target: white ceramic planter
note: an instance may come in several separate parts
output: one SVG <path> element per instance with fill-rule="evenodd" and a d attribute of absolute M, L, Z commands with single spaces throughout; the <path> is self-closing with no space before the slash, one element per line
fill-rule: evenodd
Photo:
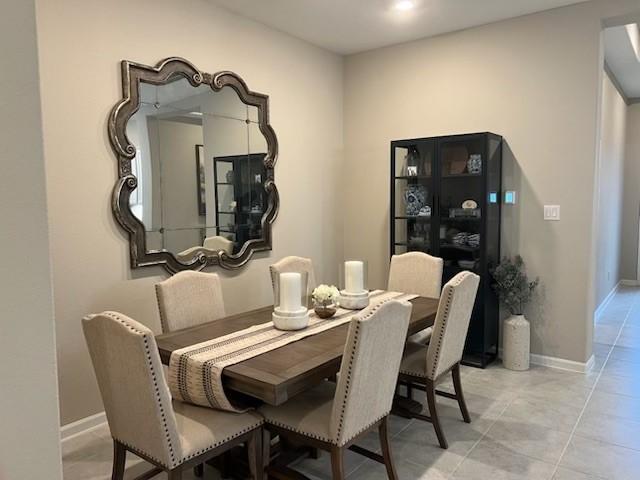
<path fill-rule="evenodd" d="M 530 325 L 523 315 L 513 315 L 504 322 L 503 331 L 503 354 L 502 358 L 504 367 L 511 370 L 522 371 L 529 369 L 530 355 Z"/>

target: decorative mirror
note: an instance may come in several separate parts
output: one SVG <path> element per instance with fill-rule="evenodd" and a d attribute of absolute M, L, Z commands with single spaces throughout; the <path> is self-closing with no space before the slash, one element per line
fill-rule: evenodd
<path fill-rule="evenodd" d="M 255 252 L 271 250 L 271 225 L 278 212 L 279 199 L 274 180 L 274 166 L 277 155 L 277 139 L 269 123 L 268 96 L 250 91 L 244 81 L 236 74 L 226 71 L 211 74 L 203 72 L 182 58 L 167 58 L 154 67 L 125 61 L 121 63 L 123 98 L 113 109 L 109 119 L 109 138 L 118 159 L 119 176 L 113 195 L 112 209 L 117 220 L 129 235 L 132 268 L 151 265 L 162 265 L 172 273 L 184 270 L 198 270 L 210 265 L 219 265 L 228 269 L 242 267 Z"/>

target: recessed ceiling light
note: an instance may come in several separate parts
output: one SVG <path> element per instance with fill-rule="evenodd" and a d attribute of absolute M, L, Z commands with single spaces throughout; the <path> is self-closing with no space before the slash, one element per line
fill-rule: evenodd
<path fill-rule="evenodd" d="M 394 9 L 398 11 L 407 11 L 413 9 L 416 5 L 415 1 L 411 0 L 397 0 L 394 5 Z"/>

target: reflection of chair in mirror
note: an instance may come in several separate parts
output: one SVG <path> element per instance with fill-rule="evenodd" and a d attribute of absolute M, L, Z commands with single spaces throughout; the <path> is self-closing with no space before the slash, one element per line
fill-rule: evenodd
<path fill-rule="evenodd" d="M 190 260 L 195 252 L 205 250 L 209 252 L 214 252 L 223 251 L 230 256 L 233 252 L 234 242 L 222 236 L 214 236 L 205 238 L 202 247 L 198 246 L 192 247 L 177 254 L 178 259 L 183 260 Z"/>
<path fill-rule="evenodd" d="M 163 332 L 168 332 L 201 324 L 225 317 L 225 310 L 220 279 L 217 274 L 200 272 L 184 271 L 156 285 L 156 293 Z"/>
<path fill-rule="evenodd" d="M 232 254 L 234 242 L 222 236 L 214 236 L 205 238 L 203 243 L 203 247 L 207 250 L 214 251 L 223 251 L 228 254 Z"/>
<path fill-rule="evenodd" d="M 311 259 L 295 256 L 287 256 L 269 267 L 271 276 L 274 296 L 274 299 L 279 298 L 279 276 L 281 273 L 294 272 L 307 274 L 307 280 L 308 288 L 310 292 L 316 287 L 313 264 Z"/>

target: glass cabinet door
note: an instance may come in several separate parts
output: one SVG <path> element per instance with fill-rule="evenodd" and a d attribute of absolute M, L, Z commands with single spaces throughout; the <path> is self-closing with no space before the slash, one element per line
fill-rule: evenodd
<path fill-rule="evenodd" d="M 392 219 L 392 254 L 399 254 L 411 251 L 432 252 L 433 239 L 432 230 L 432 215 L 434 211 L 434 194 L 433 181 L 435 142 L 431 140 L 412 140 L 406 141 L 392 142 L 393 194 Z"/>
<path fill-rule="evenodd" d="M 447 281 L 460 271 L 467 270 L 478 272 L 480 265 L 480 256 L 483 231 L 484 199 L 485 192 L 483 170 L 485 166 L 485 140 L 483 136 L 467 136 L 460 138 L 445 138 L 439 142 L 439 170 L 440 174 L 438 215 L 437 254 L 444 259 L 444 281 Z"/>

